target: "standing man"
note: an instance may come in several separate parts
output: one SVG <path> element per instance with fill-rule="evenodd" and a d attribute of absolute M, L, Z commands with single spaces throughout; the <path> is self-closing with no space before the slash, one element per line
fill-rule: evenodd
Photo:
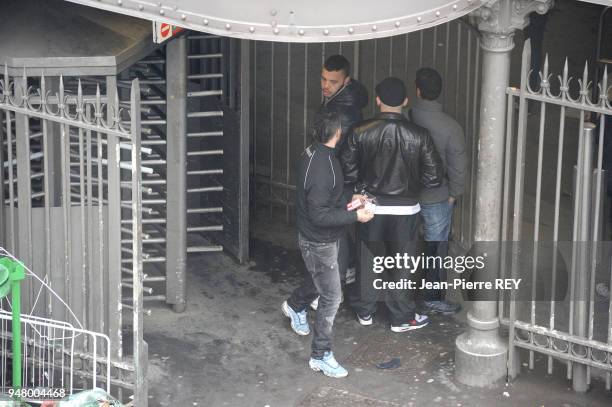
<path fill-rule="evenodd" d="M 416 89 L 417 99 L 410 111 L 411 120 L 416 124 L 429 130 L 432 139 L 445 167 L 446 174 L 441 185 L 435 188 L 425 189 L 420 193 L 421 216 L 423 223 L 426 255 L 444 257 L 448 255 L 448 243 L 454 206 L 457 198 L 464 193 L 466 165 L 465 143 L 463 130 L 456 120 L 444 112 L 441 104 L 437 100 L 442 90 L 442 79 L 439 73 L 431 68 L 420 68 L 416 74 Z M 423 294 L 425 306 L 429 312 L 449 315 L 460 311 L 460 305 L 445 301 L 443 289 L 428 289 Z M 437 282 L 446 281 L 447 276 L 444 268 L 435 267 L 425 271 L 425 279 L 430 282 Z"/>
<path fill-rule="evenodd" d="M 315 123 L 317 123 L 319 115 L 326 112 L 332 112 L 340 115 L 344 136 L 336 148 L 337 152 L 351 131 L 355 124 L 363 120 L 362 109 L 368 104 L 368 96 L 367 91 L 363 85 L 350 76 L 351 67 L 349 62 L 343 55 L 332 55 L 326 59 L 321 72 L 321 88 L 323 101 L 315 117 Z"/>
<path fill-rule="evenodd" d="M 371 325 L 380 292 L 374 289 L 375 277 L 373 266 L 374 257 L 403 255 L 416 256 L 416 246 L 419 205 L 418 200 L 421 189 L 441 186 L 443 175 L 443 167 L 427 130 L 408 121 L 401 113 L 408 101 L 404 84 L 400 79 L 391 77 L 385 79 L 376 86 L 376 103 L 380 111 L 376 116 L 357 125 L 348 139 L 341 155 L 346 183 L 356 186 L 356 191 L 364 191 L 377 199 L 376 216 L 373 221 L 360 227 L 359 235 L 362 241 L 360 269 L 358 276 L 361 286 L 361 297 L 359 301 L 353 301 L 352 306 L 361 325 Z M 414 289 L 393 289 L 386 292 L 385 301 L 391 315 L 391 331 L 401 332 L 425 327 L 429 321 L 427 316 L 415 314 Z M 414 274 L 404 267 L 387 269 L 387 277 L 394 282 L 414 281 Z"/>
<path fill-rule="evenodd" d="M 332 113 L 326 113 L 321 115 L 318 127 L 317 140 L 303 152 L 300 159 L 297 183 L 297 220 L 299 245 L 308 273 L 304 282 L 282 305 L 282 311 L 291 321 L 291 328 L 299 335 L 308 335 L 310 331 L 306 314 L 306 307 L 318 296 L 320 297 L 315 319 L 311 358 L 309 362 L 311 369 L 322 372 L 327 376 L 339 378 L 347 376 L 348 372 L 336 361 L 332 351 L 332 329 L 335 316 L 339 307 L 341 295 L 341 287 L 338 263 L 338 241 L 344 232 L 346 226 L 357 221 L 368 222 L 375 214 L 364 209 L 350 212 L 346 208 L 346 201 L 343 197 L 344 180 L 340 164 L 333 150 L 342 138 L 342 127 L 339 115 Z"/>
<path fill-rule="evenodd" d="M 338 153 L 355 124 L 363 120 L 362 109 L 368 104 L 368 96 L 366 88 L 351 76 L 351 67 L 349 62 L 343 55 L 332 55 L 326 59 L 322 67 L 320 83 L 322 95 L 322 103 L 314 118 L 315 128 L 324 115 L 331 112 L 339 115 L 344 135 L 334 150 Z M 349 230 L 345 230 L 339 240 L 339 251 L 338 262 L 342 281 L 354 282 L 354 245 Z M 346 189 L 345 196 L 348 203 L 352 195 L 352 191 Z M 318 303 L 316 298 L 310 306 L 316 310 Z"/>

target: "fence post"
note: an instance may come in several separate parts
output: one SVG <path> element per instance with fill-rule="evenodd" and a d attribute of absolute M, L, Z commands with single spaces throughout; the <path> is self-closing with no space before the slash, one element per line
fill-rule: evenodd
<path fill-rule="evenodd" d="M 184 312 L 186 303 L 187 223 L 187 76 L 188 72 L 187 37 L 181 36 L 170 41 L 166 47 L 167 110 L 167 134 L 166 153 L 167 167 L 166 200 L 167 204 L 166 241 L 166 302 L 172 305 L 175 312 Z"/>
<path fill-rule="evenodd" d="M 131 118 L 131 124 L 130 128 L 132 145 L 131 146 L 131 172 L 132 236 L 133 296 L 133 331 L 134 350 L 133 354 L 135 371 L 134 406 L 146 407 L 148 401 L 147 380 L 147 347 L 143 337 L 143 268 L 142 245 L 142 196 L 141 165 L 141 127 L 140 94 L 139 80 L 135 79 L 132 83 L 130 112 Z"/>
<path fill-rule="evenodd" d="M 107 170 L 108 232 L 108 260 L 107 293 L 108 303 L 106 309 L 108 325 L 108 331 L 111 342 L 112 356 L 118 360 L 123 358 L 121 297 L 121 200 L 119 163 L 120 159 L 118 135 L 113 134 L 107 134 L 107 155 L 108 165 Z M 108 75 L 106 79 L 108 122 L 118 129 L 117 124 L 120 120 L 117 86 L 116 76 Z"/>
<path fill-rule="evenodd" d="M 593 147 L 595 124 L 586 122 L 583 127 L 583 140 L 582 159 L 578 161 L 576 184 L 579 188 L 577 191 L 579 206 L 573 210 L 578 214 L 578 235 L 574 243 L 578 245 L 578 266 L 575 273 L 575 291 L 573 305 L 574 329 L 571 333 L 579 337 L 586 338 L 587 328 L 587 309 L 589 260 L 591 231 L 592 183 L 593 171 Z M 572 384 L 575 392 L 584 392 L 588 391 L 587 366 L 580 363 L 572 363 Z M 580 183 L 578 177 L 583 177 Z"/>

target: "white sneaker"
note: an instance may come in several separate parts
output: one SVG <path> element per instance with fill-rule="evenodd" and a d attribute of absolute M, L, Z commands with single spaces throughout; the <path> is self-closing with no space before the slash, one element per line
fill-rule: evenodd
<path fill-rule="evenodd" d="M 372 325 L 373 321 L 372 315 L 371 314 L 369 315 L 361 316 L 358 314 L 356 314 L 357 319 L 361 326 L 368 326 Z"/>
<path fill-rule="evenodd" d="M 310 308 L 315 311 L 319 308 L 318 307 L 319 297 L 316 297 L 310 304 Z"/>
<path fill-rule="evenodd" d="M 348 285 L 354 283 L 356 280 L 356 271 L 354 267 L 350 268 L 349 267 L 346 271 L 345 280 L 345 284 Z"/>
<path fill-rule="evenodd" d="M 415 314 L 415 318 L 405 323 L 398 325 L 391 325 L 391 332 L 402 332 L 419 329 L 427 326 L 429 322 L 429 318 L 425 315 Z"/>

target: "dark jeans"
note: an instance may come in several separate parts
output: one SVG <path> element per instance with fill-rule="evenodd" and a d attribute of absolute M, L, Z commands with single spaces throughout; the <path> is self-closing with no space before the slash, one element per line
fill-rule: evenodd
<path fill-rule="evenodd" d="M 444 259 L 448 254 L 448 240 L 451 227 L 454 205 L 445 200 L 437 203 L 427 204 L 421 204 L 421 211 L 420 213 L 423 224 L 425 247 L 424 254 L 427 256 L 436 256 Z M 447 271 L 442 267 L 437 267 L 437 264 L 432 267 L 425 270 L 425 279 L 429 282 L 441 282 L 447 280 Z M 444 299 L 445 294 L 445 290 L 431 289 L 426 289 L 423 293 L 423 299 L 426 301 L 438 301 Z"/>
<path fill-rule="evenodd" d="M 296 312 L 301 312 L 318 296 L 320 296 L 315 318 L 311 357 L 321 359 L 325 352 L 331 350 L 332 342 L 332 329 L 334 320 L 340 304 L 341 296 L 341 286 L 338 265 L 338 241 L 331 243 L 322 243 L 307 241 L 300 235 L 298 240 L 300 249 L 308 272 L 302 285 L 293 291 L 288 301 L 288 305 Z"/>
<path fill-rule="evenodd" d="M 350 232 L 347 227 L 345 231 L 339 239 L 338 263 L 341 280 L 344 284 L 345 281 L 347 269 L 353 267 L 355 262 L 354 260 L 355 254 L 354 242 Z"/>
<path fill-rule="evenodd" d="M 356 313 L 363 316 L 375 313 L 378 301 L 382 291 L 374 288 L 373 284 L 375 279 L 382 278 L 386 281 L 399 281 L 403 279 L 416 280 L 417 276 L 406 269 L 390 269 L 381 274 L 374 274 L 373 269 L 373 257 L 378 256 L 391 256 L 395 257 L 396 253 L 406 253 L 410 256 L 417 255 L 417 237 L 418 215 L 376 215 L 369 223 L 359 225 L 360 249 L 360 258 L 356 284 L 360 291 L 360 299 L 351 302 L 351 306 Z M 399 325 L 415 318 L 414 290 L 408 289 L 404 290 L 384 290 L 384 300 L 389 311 L 392 325 Z"/>

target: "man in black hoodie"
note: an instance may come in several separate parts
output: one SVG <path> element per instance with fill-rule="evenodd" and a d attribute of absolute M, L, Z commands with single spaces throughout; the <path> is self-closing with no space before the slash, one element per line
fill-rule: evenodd
<path fill-rule="evenodd" d="M 320 301 L 315 320 L 310 367 L 331 377 L 344 377 L 349 373 L 335 361 L 331 348 L 333 322 L 340 303 L 341 291 L 340 276 L 338 268 L 338 240 L 343 234 L 346 226 L 355 222 L 367 222 L 372 219 L 373 213 L 363 209 L 351 212 L 347 210 L 344 196 L 344 180 L 339 162 L 335 155 L 334 150 L 342 136 L 341 122 L 338 114 L 328 113 L 322 115 L 314 143 L 303 152 L 299 160 L 296 201 L 298 236 L 299 245 L 308 273 L 304 282 L 282 305 L 283 314 L 290 318 L 293 331 L 299 335 L 308 335 L 310 330 L 306 316 L 306 307 L 319 295 Z"/>
<path fill-rule="evenodd" d="M 341 120 L 343 135 L 335 149 L 337 157 L 343 144 L 355 125 L 363 119 L 362 110 L 368 103 L 368 93 L 364 86 L 350 76 L 351 67 L 349 62 L 343 55 L 332 55 L 325 60 L 321 73 L 321 88 L 323 100 L 321 105 L 314 118 L 315 128 L 327 112 L 337 114 Z M 338 261 L 341 278 L 343 282 L 348 274 L 354 275 L 354 246 L 349 231 L 345 230 L 339 241 Z M 344 194 L 347 203 L 351 199 L 352 191 L 347 189 Z M 316 300 L 311 306 L 316 309 Z M 346 273 L 351 268 L 352 273 Z"/>

